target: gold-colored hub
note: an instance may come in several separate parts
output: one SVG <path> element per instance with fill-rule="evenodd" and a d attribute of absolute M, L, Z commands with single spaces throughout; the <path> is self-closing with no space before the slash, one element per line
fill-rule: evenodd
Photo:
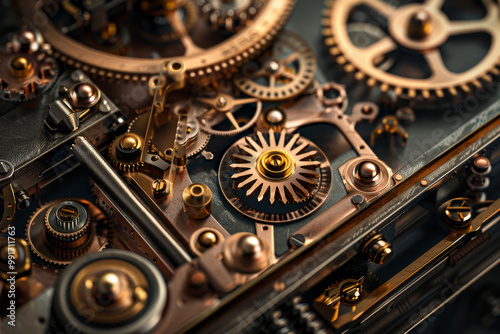
<path fill-rule="evenodd" d="M 206 232 L 201 233 L 198 240 L 200 244 L 203 248 L 209 248 L 214 246 L 218 242 L 218 238 L 216 234 L 214 232 L 210 231 L 206 231 Z"/>
<path fill-rule="evenodd" d="M 27 77 L 30 73 L 32 69 L 32 64 L 28 58 L 24 57 L 15 57 L 11 62 L 11 74 L 17 77 Z"/>
<path fill-rule="evenodd" d="M 136 136 L 132 135 L 126 135 L 120 140 L 120 144 L 121 148 L 128 150 L 132 150 L 136 149 L 140 145 L 140 141 Z"/>
<path fill-rule="evenodd" d="M 295 170 L 295 162 L 293 158 L 290 154 L 285 151 L 281 150 L 270 150 L 265 152 L 260 155 L 257 161 L 257 170 L 259 174 L 263 177 L 272 181 L 282 181 L 290 178 Z"/>

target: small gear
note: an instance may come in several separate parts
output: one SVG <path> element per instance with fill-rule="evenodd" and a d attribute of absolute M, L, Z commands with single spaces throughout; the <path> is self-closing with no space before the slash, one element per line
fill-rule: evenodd
<path fill-rule="evenodd" d="M 498 56 L 500 52 L 500 21 L 499 4 L 489 0 L 482 0 L 487 15 L 478 19 L 469 19 L 461 21 L 452 19 L 446 13 L 450 7 L 439 2 L 410 3 L 395 7 L 393 2 L 387 2 L 380 0 L 367 1 L 351 0 L 326 1 L 326 6 L 323 32 L 325 36 L 325 43 L 338 64 L 347 72 L 352 72 L 357 80 L 365 80 L 369 86 L 379 85 L 381 92 L 392 90 L 399 96 L 406 98 L 442 98 L 470 92 L 492 82 L 492 76 L 500 76 L 500 62 Z M 374 17 L 371 21 L 377 22 L 386 33 L 379 39 L 370 41 L 369 46 L 363 46 L 353 40 L 348 28 L 362 20 L 362 24 Z M 483 59 L 453 61 L 465 46 L 476 51 Z M 485 35 L 489 38 L 474 38 L 475 34 Z M 387 59 L 394 63 L 387 66 Z M 380 34 L 379 28 L 375 34 Z"/>
<path fill-rule="evenodd" d="M 24 29 L 14 35 L 11 42 L 6 45 L 7 52 L 0 54 L 0 98 L 7 101 L 20 102 L 31 101 L 51 87 L 58 72 L 58 67 L 55 60 L 47 55 L 50 51 L 50 46 L 42 42 L 42 38 L 38 33 Z"/>
<path fill-rule="evenodd" d="M 84 38 L 76 38 L 70 34 L 71 30 L 63 23 L 62 17 L 74 16 L 75 10 L 84 16 L 89 13 L 74 7 L 68 10 L 68 6 L 57 6 L 58 10 L 47 16 L 50 21 L 43 25 L 37 25 L 36 18 L 50 7 L 50 1 L 27 0 L 21 4 L 15 3 L 21 17 L 27 18 L 31 24 L 39 26 L 39 30 L 54 50 L 52 54 L 56 58 L 73 67 L 80 68 L 91 75 L 118 82 L 138 81 L 147 82 L 148 78 L 159 73 L 162 65 L 167 61 L 178 59 L 186 63 L 186 78 L 191 81 L 213 81 L 220 77 L 220 73 L 229 73 L 245 61 L 258 55 L 267 47 L 285 24 L 293 8 L 295 0 L 253 0 L 249 3 L 257 1 L 262 3 L 256 16 L 251 20 L 252 29 L 238 29 L 232 34 L 222 34 L 211 30 L 207 23 L 198 20 L 192 30 L 188 30 L 189 20 L 185 21 L 179 5 L 189 6 L 187 1 L 179 1 L 173 9 L 168 8 L 157 16 L 153 8 L 134 8 L 147 14 L 152 14 L 154 19 L 160 20 L 160 26 L 165 27 L 162 20 L 167 20 L 171 31 L 165 31 L 169 37 L 172 31 L 178 36 L 178 41 L 162 45 L 144 42 L 144 37 L 136 38 L 140 34 L 132 34 L 126 55 L 119 55 L 108 53 L 81 42 Z M 112 16 L 112 23 L 128 22 L 137 29 L 137 20 L 130 20 L 131 14 L 127 6 L 117 6 L 122 8 Z M 81 21 L 74 25 L 88 35 L 90 31 Z M 141 1 L 139 5 L 145 3 L 155 6 L 159 1 Z"/>
<path fill-rule="evenodd" d="M 258 59 L 246 63 L 242 67 L 238 75 L 235 77 L 234 82 L 237 88 L 246 94 L 267 101 L 279 101 L 295 97 L 304 91 L 313 81 L 317 65 L 314 53 L 306 41 L 292 32 L 284 31 L 277 38 L 274 43 L 270 52 L 266 53 Z"/>
<path fill-rule="evenodd" d="M 254 219 L 266 222 L 277 223 L 290 221 L 301 218 L 315 211 L 327 198 L 331 185 L 331 169 L 327 158 L 315 144 L 297 134 L 289 138 L 284 130 L 276 136 L 274 131 L 270 129 L 267 140 L 264 134 L 258 131 L 256 135 L 242 138 L 232 145 L 223 157 L 219 170 L 219 180 L 223 193 L 230 203 L 241 213 Z"/>
<path fill-rule="evenodd" d="M 211 27 L 216 30 L 220 30 L 228 32 L 233 32 L 246 26 L 257 14 L 263 4 L 263 0 L 232 0 L 228 1 L 224 0 L 198 0 L 197 2 L 203 14 L 207 19 Z"/>
<path fill-rule="evenodd" d="M 170 24 L 165 13 L 153 13 L 155 12 L 140 16 L 140 15 L 133 19 L 138 24 L 134 26 L 136 32 L 146 40 L 156 43 L 162 43 L 176 41 L 182 37 Z M 186 31 L 190 31 L 192 29 L 198 18 L 198 11 L 195 4 L 190 1 L 184 1 L 185 3 L 177 9 L 178 12 Z"/>
<path fill-rule="evenodd" d="M 90 252 L 97 252 L 107 247 L 111 233 L 111 228 L 103 213 L 94 204 L 82 199 L 65 199 L 54 201 L 41 206 L 30 218 L 26 227 L 26 239 L 33 253 L 40 263 L 59 268 L 66 266 L 74 259 Z"/>
<path fill-rule="evenodd" d="M 201 130 L 212 135 L 221 136 L 234 136 L 243 132 L 251 128 L 258 120 L 261 114 L 262 108 L 262 102 L 256 98 L 234 98 L 232 95 L 223 93 L 217 93 L 217 95 L 213 97 L 199 97 L 195 100 L 205 105 L 205 109 L 200 109 L 197 113 L 198 120 Z M 251 115 L 250 119 L 244 119 L 243 122 L 239 122 L 233 113 L 241 109 L 250 110 Z M 217 129 L 216 126 L 222 122 L 226 117 L 232 126 L 232 129 Z"/>
<path fill-rule="evenodd" d="M 126 133 L 117 137 L 110 146 L 108 151 L 108 155 L 112 165 L 117 169 L 123 172 L 133 172 L 138 170 L 144 166 L 144 164 L 140 159 L 142 146 L 145 145 L 143 138 L 134 133 Z"/>

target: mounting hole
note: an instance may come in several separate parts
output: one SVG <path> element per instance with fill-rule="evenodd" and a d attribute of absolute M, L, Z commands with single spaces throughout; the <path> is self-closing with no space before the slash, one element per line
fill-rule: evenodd
<path fill-rule="evenodd" d="M 172 69 L 176 70 L 180 70 L 182 67 L 182 65 L 180 63 L 176 62 L 175 61 L 172 65 Z"/>

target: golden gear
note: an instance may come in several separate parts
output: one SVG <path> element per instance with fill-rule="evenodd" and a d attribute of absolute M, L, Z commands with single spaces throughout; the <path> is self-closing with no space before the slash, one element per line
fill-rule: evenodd
<path fill-rule="evenodd" d="M 295 147 L 301 135 L 295 134 L 290 141 L 285 142 L 286 132 L 282 131 L 277 143 L 274 131 L 269 130 L 269 144 L 261 132 L 257 132 L 258 143 L 251 137 L 245 137 L 247 145 L 237 145 L 243 154 L 233 154 L 232 159 L 237 163 L 230 164 L 231 168 L 239 171 L 230 178 L 237 181 L 237 189 L 252 186 L 246 191 L 246 196 L 251 196 L 259 189 L 258 202 L 262 201 L 269 191 L 269 202 L 273 205 L 277 197 L 284 205 L 290 201 L 297 203 L 311 197 L 311 190 L 317 186 L 319 175 L 318 169 L 322 163 L 313 160 L 318 151 L 305 151 L 309 145 L 306 141 Z"/>
<path fill-rule="evenodd" d="M 32 214 L 25 229 L 26 240 L 35 256 L 41 263 L 49 265 L 53 267 L 60 268 L 70 264 L 73 259 L 90 252 L 97 252 L 102 250 L 107 247 L 111 233 L 111 228 L 102 211 L 93 204 L 83 199 L 65 199 L 50 202 L 42 206 Z M 84 207 L 87 214 L 88 225 L 84 226 L 84 232 L 88 235 L 88 239 L 84 239 L 80 234 L 80 239 L 69 239 L 56 241 L 56 236 L 62 236 L 61 231 L 54 231 L 53 225 L 50 230 L 46 227 L 51 225 L 48 223 L 50 212 L 54 207 L 63 202 L 74 202 Z"/>
<path fill-rule="evenodd" d="M 135 133 L 126 133 L 115 138 L 108 150 L 108 155 L 112 165 L 114 167 L 120 171 L 125 172 L 135 172 L 144 166 L 144 162 L 140 160 L 141 150 L 142 145 L 144 145 L 144 139 Z"/>
<path fill-rule="evenodd" d="M 291 13 L 295 0 L 267 0 L 260 9 L 259 13 L 252 22 L 252 26 L 241 30 L 229 37 L 224 41 L 206 49 L 201 48 L 194 43 L 186 28 L 178 11 L 172 11 L 166 16 L 172 28 L 179 34 L 185 55 L 174 54 L 166 57 L 154 58 L 123 57 L 94 49 L 77 41 L 62 33 L 51 23 L 49 17 L 44 17 L 48 22 L 39 28 L 46 41 L 51 44 L 54 49 L 53 56 L 74 67 L 79 68 L 91 74 L 117 81 L 147 81 L 148 77 L 158 74 L 162 65 L 172 57 L 182 60 L 186 65 L 186 72 L 188 80 L 196 80 L 206 78 L 216 79 L 216 73 L 227 72 L 260 53 L 272 40 L 283 26 Z M 27 0 L 21 4 L 16 1 L 18 11 L 23 18 L 38 18 L 45 13 L 42 7 L 45 1 Z M 171 52 L 179 48 L 168 48 Z"/>
<path fill-rule="evenodd" d="M 85 210 L 79 203 L 71 201 L 64 201 L 55 204 L 47 210 L 45 217 L 45 237 L 47 242 L 52 245 L 55 253 L 62 258 L 69 259 L 74 258 L 73 255 L 77 256 L 86 252 L 90 245 L 89 241 L 93 234 L 92 226 L 90 222 L 90 217 L 81 209 Z M 69 222 L 73 226 L 63 227 L 65 221 Z M 78 217 L 84 213 L 84 217 Z"/>
<path fill-rule="evenodd" d="M 325 37 L 325 42 L 336 61 L 345 71 L 354 73 L 356 79 L 365 80 L 369 86 L 379 85 L 382 92 L 393 90 L 397 94 L 409 98 L 420 96 L 427 98 L 435 97 L 442 98 L 447 94 L 454 96 L 462 92 L 466 93 L 492 81 L 492 75 L 500 75 L 500 63 L 498 57 L 500 50 L 500 16 L 498 4 L 488 0 L 482 0 L 488 14 L 480 20 L 450 21 L 442 9 L 443 1 L 431 1 L 407 4 L 397 8 L 391 4 L 380 0 L 333 0 L 326 3 L 323 33 Z M 450 37 L 460 36 L 478 32 L 487 33 L 491 38 L 490 48 L 483 58 L 474 66 L 460 73 L 453 72 L 447 68 L 440 49 Z M 361 6 L 368 7 L 387 19 L 389 35 L 382 38 L 367 47 L 361 48 L 351 41 L 347 30 L 350 13 Z M 391 73 L 385 69 L 377 67 L 377 63 L 384 63 L 381 59 L 394 50 L 408 50 L 422 56 L 427 64 L 429 75 L 422 77 L 410 77 Z"/>
<path fill-rule="evenodd" d="M 255 97 L 265 101 L 279 101 L 295 97 L 304 91 L 313 81 L 317 65 L 314 53 L 306 41 L 293 32 L 283 31 L 277 38 L 273 44 L 271 51 L 258 58 L 259 62 L 251 61 L 243 65 L 239 74 L 234 78 L 234 82 L 237 88 L 247 95 Z"/>
<path fill-rule="evenodd" d="M 257 14 L 264 1 L 262 0 L 235 0 L 231 1 L 223 0 L 198 0 L 197 3 L 200 7 L 201 11 L 208 21 L 212 29 L 220 29 L 229 32 L 233 32 L 246 26 Z"/>
<path fill-rule="evenodd" d="M 216 96 L 208 98 L 209 97 L 200 97 L 195 99 L 206 106 L 205 111 L 201 111 L 201 115 L 197 115 L 200 129 L 209 134 L 219 136 L 234 136 L 251 128 L 259 119 L 262 109 L 262 102 L 256 98 L 234 98 L 232 95 L 218 92 Z M 249 120 L 245 120 L 243 124 L 236 119 L 233 113 L 243 106 L 247 105 L 255 103 L 255 107 L 250 107 L 256 110 L 252 112 L 253 116 Z M 215 126 L 224 120 L 226 118 L 229 120 L 233 128 L 229 130 L 221 130 L 215 129 Z"/>
<path fill-rule="evenodd" d="M 11 42 L 7 43 L 7 53 L 0 54 L 0 98 L 8 101 L 23 102 L 34 99 L 39 95 L 51 87 L 57 74 L 58 70 L 56 60 L 48 56 L 50 50 L 50 46 L 42 41 L 41 36 L 37 33 L 26 29 L 15 34 Z"/>

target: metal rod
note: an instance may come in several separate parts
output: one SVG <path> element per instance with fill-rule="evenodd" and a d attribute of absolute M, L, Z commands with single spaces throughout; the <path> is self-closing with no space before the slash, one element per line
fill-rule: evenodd
<path fill-rule="evenodd" d="M 73 148 L 73 152 L 75 156 L 88 170 L 101 187 L 110 195 L 118 207 L 129 215 L 134 222 L 143 229 L 154 242 L 161 253 L 171 260 L 174 265 L 178 266 L 191 261 L 191 257 L 181 245 L 164 228 L 161 223 L 136 197 L 128 186 L 87 138 L 80 136 L 76 138 Z"/>

